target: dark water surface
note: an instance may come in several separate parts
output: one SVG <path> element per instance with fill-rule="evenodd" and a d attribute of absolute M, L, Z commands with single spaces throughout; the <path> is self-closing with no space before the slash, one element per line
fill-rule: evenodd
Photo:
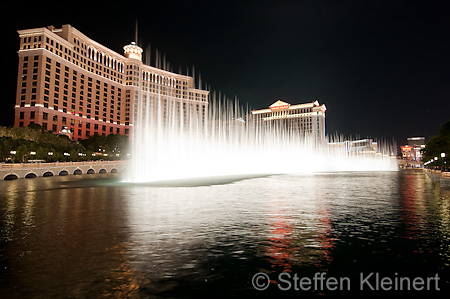
<path fill-rule="evenodd" d="M 291 176 L 271 176 L 205 186 L 156 186 L 123 184 L 116 175 L 71 176 L 0 181 L 0 298 L 88 298 L 111 297 L 121 298 L 224 297 L 275 296 L 348 295 L 359 290 L 361 274 L 376 272 L 383 277 L 424 277 L 439 276 L 437 292 L 432 279 L 429 285 L 430 289 L 417 292 L 422 296 L 449 297 L 450 281 L 450 190 L 435 185 L 421 170 L 378 173 L 341 173 Z M 335 291 L 324 288 L 320 289 L 281 291 L 278 275 L 283 272 L 312 279 L 316 273 L 325 272 L 326 277 L 347 278 L 351 281 L 350 290 Z M 272 282 L 266 291 L 256 291 L 252 285 L 252 277 L 259 272 L 267 274 Z M 364 291 L 379 297 L 387 292 L 381 290 L 370 291 L 367 284 Z M 404 290 L 397 294 L 414 294 Z"/>

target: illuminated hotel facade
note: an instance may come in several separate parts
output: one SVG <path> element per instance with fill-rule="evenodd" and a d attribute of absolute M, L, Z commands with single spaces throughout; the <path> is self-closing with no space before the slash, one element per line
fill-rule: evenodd
<path fill-rule="evenodd" d="M 137 102 L 144 97 L 150 97 L 159 103 L 152 106 L 164 108 L 172 102 L 177 102 L 179 109 L 197 111 L 206 117 L 209 91 L 194 88 L 194 79 L 189 76 L 173 73 L 147 65 L 142 62 L 142 49 L 134 43 L 124 46 L 124 55 L 119 54 L 89 38 L 70 25 L 64 25 L 58 29 L 52 26 L 18 31 L 20 39 L 18 74 L 14 127 L 28 126 L 33 123 L 39 124 L 45 129 L 57 133 L 66 128 L 72 132 L 74 140 L 84 139 L 95 134 L 103 135 L 116 134 L 129 135 L 134 124 L 137 113 Z"/>
<path fill-rule="evenodd" d="M 321 106 L 317 100 L 310 103 L 298 104 L 292 105 L 284 101 L 278 100 L 266 109 L 256 110 L 252 111 L 251 116 L 262 123 L 273 124 L 282 124 L 286 129 L 298 131 L 305 136 L 311 136 L 317 143 L 325 143 L 325 117 L 326 107 L 323 103 Z"/>

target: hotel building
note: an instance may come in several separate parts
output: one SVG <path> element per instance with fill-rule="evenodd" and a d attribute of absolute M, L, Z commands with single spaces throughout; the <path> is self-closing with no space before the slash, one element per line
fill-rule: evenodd
<path fill-rule="evenodd" d="M 266 109 L 256 110 L 252 111 L 251 116 L 258 121 L 268 124 L 278 124 L 284 126 L 286 129 L 298 131 L 305 136 L 312 136 L 315 141 L 319 143 L 325 142 L 325 114 L 326 108 L 324 104 L 320 105 L 317 100 L 310 103 L 292 105 L 284 101 L 278 100 Z"/>
<path fill-rule="evenodd" d="M 422 152 L 426 146 L 425 143 L 425 137 L 408 137 L 407 140 L 408 144 L 400 147 L 401 148 L 402 158 L 408 161 L 411 161 L 422 162 L 423 155 Z"/>
<path fill-rule="evenodd" d="M 342 141 L 334 142 L 329 142 L 327 146 L 331 149 L 340 149 L 351 155 L 354 154 L 374 154 L 378 153 L 378 143 L 374 141 L 370 138 L 365 138 L 367 139 L 353 140 Z"/>
<path fill-rule="evenodd" d="M 135 121 L 138 99 L 148 96 L 159 101 L 153 107 L 165 108 L 172 101 L 177 102 L 181 110 L 197 111 L 204 116 L 207 110 L 209 91 L 196 89 L 192 77 L 170 72 L 146 65 L 142 61 L 143 49 L 134 43 L 125 46 L 123 56 L 91 39 L 70 25 L 63 25 L 61 29 L 52 26 L 18 31 L 20 39 L 18 74 L 14 124 L 16 127 L 27 126 L 33 123 L 41 125 L 44 129 L 58 133 L 65 129 L 71 131 L 74 140 L 84 139 L 96 133 L 100 135 L 117 134 L 129 135 Z"/>

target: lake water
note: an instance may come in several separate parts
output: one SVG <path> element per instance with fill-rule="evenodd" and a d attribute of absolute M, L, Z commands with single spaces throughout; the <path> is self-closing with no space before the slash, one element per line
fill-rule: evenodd
<path fill-rule="evenodd" d="M 340 173 L 259 177 L 241 180 L 226 178 L 200 185 L 193 182 L 181 182 L 168 185 L 136 185 L 120 183 L 118 175 L 93 175 L 24 179 L 0 182 L 0 293 L 2 298 L 59 298 L 63 297 L 86 298 L 111 297 L 121 298 L 214 297 L 284 296 L 305 297 L 323 294 L 351 294 L 361 291 L 381 296 L 387 292 L 375 288 L 374 276 L 361 290 L 361 278 L 373 272 L 392 281 L 399 277 L 424 278 L 424 287 L 428 278 L 438 276 L 439 280 L 431 278 L 419 294 L 448 297 L 450 286 L 450 190 L 434 184 L 422 171 Z M 294 281 L 289 291 L 279 290 L 289 286 L 278 279 L 281 272 L 311 280 L 322 271 L 326 277 L 347 278 L 351 283 L 343 289 L 332 290 L 328 287 L 294 290 Z M 265 291 L 257 291 L 253 285 L 261 286 L 265 280 L 253 278 L 256 273 L 265 273 L 271 282 Z M 396 294 L 409 294 L 404 285 Z"/>

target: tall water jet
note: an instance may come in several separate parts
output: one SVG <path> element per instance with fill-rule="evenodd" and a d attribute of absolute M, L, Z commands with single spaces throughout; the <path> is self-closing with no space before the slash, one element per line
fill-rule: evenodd
<path fill-rule="evenodd" d="M 127 180 L 134 182 L 144 182 L 217 176 L 305 173 L 339 171 L 368 171 L 397 170 L 396 161 L 389 155 L 393 150 L 391 145 L 378 146 L 377 152 L 350 152 L 347 141 L 337 138 L 329 138 L 320 142 L 310 134 L 291 128 L 276 122 L 265 122 L 256 117 L 252 117 L 249 110 L 242 107 L 237 100 L 231 101 L 219 94 L 194 89 L 194 78 L 155 69 L 156 75 L 150 74 L 141 76 L 139 94 L 135 101 L 135 115 L 132 148 L 132 161 Z M 204 97 L 200 100 L 189 95 L 200 92 Z"/>

